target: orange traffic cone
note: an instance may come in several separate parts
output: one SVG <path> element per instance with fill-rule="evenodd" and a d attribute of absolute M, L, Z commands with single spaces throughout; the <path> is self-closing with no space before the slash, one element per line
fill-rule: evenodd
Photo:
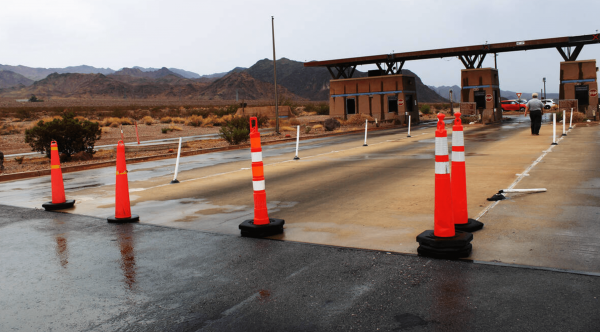
<path fill-rule="evenodd" d="M 452 135 L 452 158 L 451 181 L 451 188 L 453 215 L 456 230 L 471 232 L 479 230 L 485 225 L 477 220 L 468 218 L 466 183 L 465 154 L 463 128 L 460 117 L 461 113 L 455 113 L 455 117 Z"/>
<path fill-rule="evenodd" d="M 115 216 L 107 218 L 108 222 L 113 223 L 139 222 L 139 216 L 131 214 L 127 174 L 125 154 L 125 147 L 122 140 L 118 142 L 117 149 L 116 172 L 116 181 L 115 188 L 116 192 L 115 201 Z"/>
<path fill-rule="evenodd" d="M 281 219 L 273 219 L 268 217 L 265 186 L 264 169 L 262 159 L 262 152 L 260 136 L 258 129 L 257 117 L 250 117 L 250 135 L 254 197 L 254 220 L 246 220 L 239 225 L 242 236 L 253 237 L 263 237 L 282 233 L 285 221 Z"/>
<path fill-rule="evenodd" d="M 52 197 L 52 201 L 43 204 L 42 207 L 47 211 L 59 210 L 73 207 L 75 202 L 74 200 L 65 200 L 65 194 L 62 173 L 60 166 L 60 162 L 57 143 L 56 141 L 51 141 L 51 175 Z"/>
<path fill-rule="evenodd" d="M 440 113 L 438 117 L 437 129 L 435 133 L 435 197 L 434 220 L 434 230 L 427 230 L 417 236 L 417 242 L 420 244 L 417 250 L 419 255 L 442 258 L 451 258 L 449 259 L 468 257 L 472 251 L 472 247 L 471 243 L 473 235 L 469 233 L 455 230 L 452 211 L 451 184 L 449 165 L 447 135 L 447 131 L 445 130 L 444 115 Z"/>

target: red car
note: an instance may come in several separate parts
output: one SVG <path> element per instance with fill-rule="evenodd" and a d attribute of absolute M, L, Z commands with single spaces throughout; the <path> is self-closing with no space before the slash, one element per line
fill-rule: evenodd
<path fill-rule="evenodd" d="M 503 111 L 525 111 L 526 105 L 526 104 L 519 102 L 521 101 L 513 100 L 504 100 L 506 101 L 501 101 L 501 107 Z"/>

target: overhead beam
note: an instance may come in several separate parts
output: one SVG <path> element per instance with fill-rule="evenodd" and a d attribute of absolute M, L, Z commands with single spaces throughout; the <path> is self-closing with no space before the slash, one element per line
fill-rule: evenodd
<path fill-rule="evenodd" d="M 467 56 L 472 57 L 481 56 L 488 53 L 498 53 L 550 48 L 575 47 L 575 51 L 572 55 L 568 55 L 566 59 L 575 59 L 574 55 L 578 55 L 577 50 L 580 46 L 591 44 L 600 44 L 600 38 L 599 34 L 586 35 L 521 41 L 478 45 L 430 50 L 389 54 L 332 60 L 305 62 L 304 67 L 334 66 L 342 65 L 346 67 L 353 65 L 381 64 L 390 61 L 396 62 L 427 59 L 438 58 Z"/>

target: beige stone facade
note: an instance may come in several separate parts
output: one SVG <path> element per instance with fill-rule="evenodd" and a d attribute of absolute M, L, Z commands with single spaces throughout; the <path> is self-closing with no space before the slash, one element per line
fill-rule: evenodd
<path fill-rule="evenodd" d="M 598 110 L 598 94 L 597 73 L 596 60 L 584 60 L 580 61 L 560 62 L 560 81 L 559 96 L 560 100 L 565 100 L 576 99 L 578 102 L 578 111 L 584 113 L 588 119 L 598 119 L 600 116 Z"/>
<path fill-rule="evenodd" d="M 483 124 L 498 122 L 502 121 L 502 110 L 500 106 L 500 95 L 498 69 L 490 68 L 480 68 L 476 69 L 465 69 L 461 71 L 461 103 L 475 103 L 475 110 L 466 115 L 478 115 Z"/>
<path fill-rule="evenodd" d="M 419 116 L 415 77 L 408 75 L 388 75 L 372 77 L 330 80 L 330 116 L 345 119 L 355 114 L 366 114 L 380 121 L 397 119 L 402 124 L 407 124 L 409 113 L 412 123 L 419 123 Z"/>

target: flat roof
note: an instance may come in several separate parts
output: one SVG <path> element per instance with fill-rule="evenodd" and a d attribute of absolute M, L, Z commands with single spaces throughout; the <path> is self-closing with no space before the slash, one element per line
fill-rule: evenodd
<path fill-rule="evenodd" d="M 391 61 L 395 62 L 404 61 L 472 55 L 477 55 L 519 51 L 548 48 L 555 48 L 577 46 L 582 46 L 588 44 L 600 43 L 600 39 L 599 34 L 591 34 L 578 36 L 541 39 L 478 45 L 430 50 L 398 53 L 369 56 L 330 60 L 305 62 L 304 67 L 337 66 L 341 65 L 348 66 L 373 64 Z"/>

